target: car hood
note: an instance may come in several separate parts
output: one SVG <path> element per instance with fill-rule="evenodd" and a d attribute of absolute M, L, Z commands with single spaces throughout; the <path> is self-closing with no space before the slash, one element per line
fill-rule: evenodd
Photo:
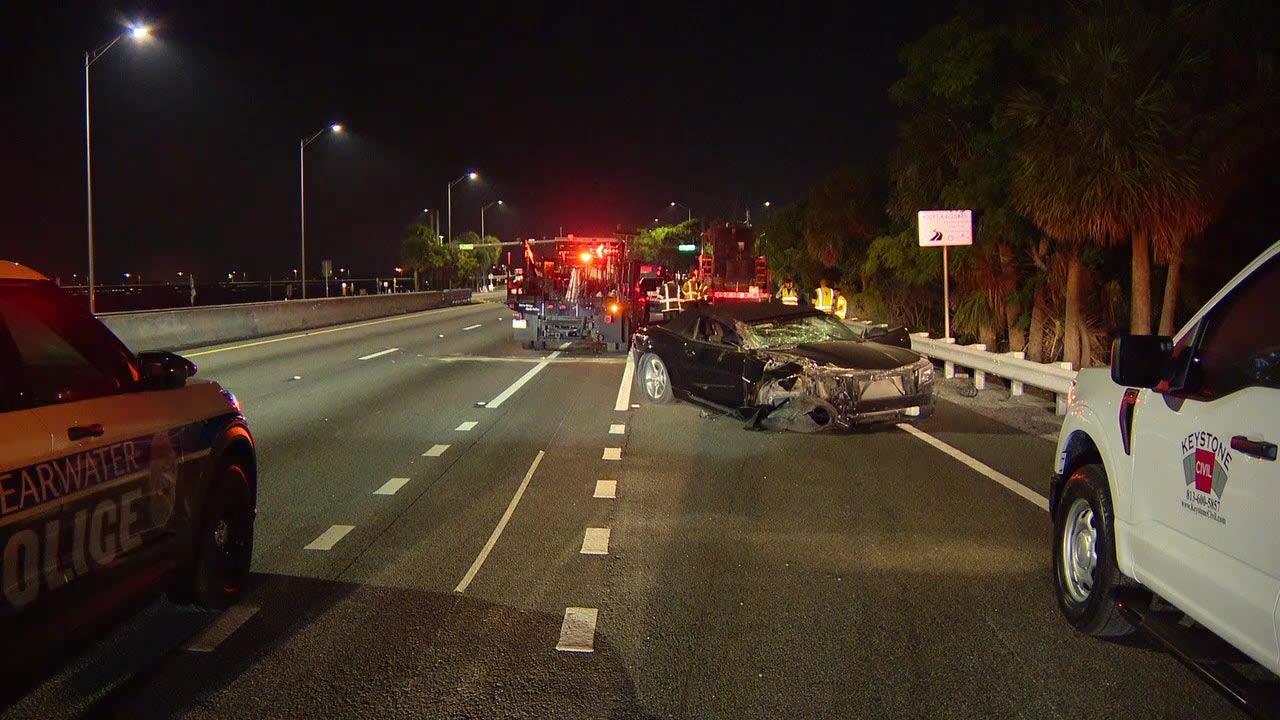
<path fill-rule="evenodd" d="M 762 350 L 763 353 L 770 354 L 778 357 L 789 356 L 808 359 L 821 364 L 853 369 L 888 370 L 915 363 L 920 359 L 920 355 L 908 349 L 865 341 L 830 341 L 817 343 L 807 343 L 788 348 L 773 348 Z"/>

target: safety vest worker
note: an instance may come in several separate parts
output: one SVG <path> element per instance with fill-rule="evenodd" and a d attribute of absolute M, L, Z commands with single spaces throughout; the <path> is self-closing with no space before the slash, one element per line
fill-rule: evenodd
<path fill-rule="evenodd" d="M 682 300 L 680 288 L 674 281 L 667 281 L 659 288 L 659 296 L 661 303 L 661 310 L 664 314 L 675 312 L 682 310 Z"/>
<path fill-rule="evenodd" d="M 847 313 L 847 302 L 845 297 L 836 289 L 835 294 L 834 307 L 833 314 L 838 318 L 842 320 L 846 319 Z"/>
<path fill-rule="evenodd" d="M 787 278 L 776 294 L 776 297 L 781 301 L 783 305 L 792 306 L 798 306 L 799 302 L 798 292 L 794 285 L 792 280 Z"/>
<path fill-rule="evenodd" d="M 682 290 L 684 300 L 690 302 L 695 302 L 701 299 L 702 286 L 698 279 L 696 274 L 690 274 L 683 285 Z"/>
<path fill-rule="evenodd" d="M 826 280 L 822 279 L 819 288 L 816 289 L 814 305 L 816 309 L 821 310 L 828 313 L 832 313 L 834 302 L 834 290 L 830 288 Z"/>

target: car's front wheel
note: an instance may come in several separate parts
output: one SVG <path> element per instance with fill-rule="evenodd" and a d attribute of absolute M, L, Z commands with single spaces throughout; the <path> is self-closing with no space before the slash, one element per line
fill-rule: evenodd
<path fill-rule="evenodd" d="M 647 353 L 642 356 L 639 365 L 639 378 L 641 387 L 647 399 L 655 403 L 669 403 L 673 398 L 671 378 L 666 366 L 662 359 L 654 353 Z"/>
<path fill-rule="evenodd" d="M 177 602 L 197 604 L 215 610 L 227 607 L 244 591 L 249 575 L 252 552 L 255 511 L 250 492 L 248 476 L 244 468 L 235 462 L 227 462 L 220 466 L 206 500 L 200 534 L 196 539 L 196 551 L 193 565 L 188 575 L 171 596 Z"/>
<path fill-rule="evenodd" d="M 1116 561 L 1112 505 L 1105 472 L 1100 464 L 1089 464 L 1072 472 L 1062 491 L 1054 521 L 1053 564 L 1058 603 L 1063 615 L 1079 631 L 1097 637 L 1127 636 L 1134 628 L 1120 613 L 1117 603 L 1116 591 L 1124 580 Z"/>

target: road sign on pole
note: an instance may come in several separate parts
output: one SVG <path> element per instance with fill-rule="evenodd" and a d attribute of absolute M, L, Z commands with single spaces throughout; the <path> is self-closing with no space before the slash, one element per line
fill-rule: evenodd
<path fill-rule="evenodd" d="M 944 338 L 951 338 L 949 296 L 949 267 L 948 246 L 973 245 L 972 224 L 972 210 L 923 210 L 918 212 L 919 246 L 924 247 L 942 246 L 943 252 L 944 314 Z"/>

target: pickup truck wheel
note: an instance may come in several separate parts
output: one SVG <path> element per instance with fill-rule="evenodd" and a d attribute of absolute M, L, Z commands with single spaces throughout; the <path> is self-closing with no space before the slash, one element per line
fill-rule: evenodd
<path fill-rule="evenodd" d="M 1117 607 L 1116 590 L 1124 579 L 1116 564 L 1112 507 L 1105 471 L 1100 464 L 1089 464 L 1075 470 L 1065 484 L 1054 521 L 1053 565 L 1058 602 L 1061 612 L 1078 631 L 1097 637 L 1115 637 L 1133 632 L 1133 626 L 1121 616 Z"/>
<path fill-rule="evenodd" d="M 673 398 L 670 375 L 662 359 L 654 353 L 647 353 L 640 359 L 639 370 L 639 378 L 641 387 L 647 399 L 652 402 L 662 404 L 669 403 Z"/>

